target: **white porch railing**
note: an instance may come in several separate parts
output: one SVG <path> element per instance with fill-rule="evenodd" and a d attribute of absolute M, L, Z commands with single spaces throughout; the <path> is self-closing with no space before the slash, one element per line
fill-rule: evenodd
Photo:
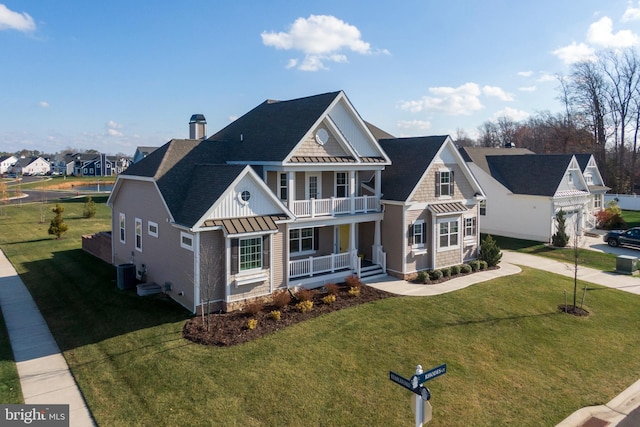
<path fill-rule="evenodd" d="M 289 277 L 292 278 L 303 276 L 313 276 L 318 274 L 334 272 L 337 270 L 350 268 L 359 270 L 359 259 L 356 251 L 334 254 L 318 257 L 310 257 L 302 259 L 289 261 Z M 354 257 L 358 260 L 354 266 Z"/>
<path fill-rule="evenodd" d="M 335 198 L 321 199 L 299 200 L 293 201 L 290 207 L 293 213 L 298 217 L 335 216 L 333 215 L 375 212 L 380 212 L 380 200 L 376 196 L 364 196 L 350 198 Z"/>
<path fill-rule="evenodd" d="M 373 262 L 379 264 L 385 274 L 386 272 L 386 254 L 387 253 L 382 250 L 382 246 L 372 249 L 374 250 L 374 257 Z"/>

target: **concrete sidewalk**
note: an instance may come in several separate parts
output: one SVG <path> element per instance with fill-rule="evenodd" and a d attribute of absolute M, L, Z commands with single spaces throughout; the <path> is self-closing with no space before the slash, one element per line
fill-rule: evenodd
<path fill-rule="evenodd" d="M 0 252 L 0 307 L 5 321 L 19 376 L 25 404 L 69 404 L 70 426 L 83 427 L 96 425 L 60 350 L 29 292 L 15 270 L 1 250 Z"/>

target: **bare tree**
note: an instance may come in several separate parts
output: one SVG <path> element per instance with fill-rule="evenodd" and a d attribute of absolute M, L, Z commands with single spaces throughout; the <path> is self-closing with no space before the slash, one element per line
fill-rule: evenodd
<path fill-rule="evenodd" d="M 482 125 L 478 127 L 478 131 L 479 135 L 478 139 L 479 145 L 486 147 L 496 147 L 500 145 L 500 142 L 498 136 L 498 130 L 496 124 L 490 121 L 485 121 Z"/>
<path fill-rule="evenodd" d="M 199 267 L 200 271 L 199 280 L 199 290 L 200 306 L 203 324 L 208 332 L 213 325 L 212 316 L 208 316 L 212 310 L 212 304 L 222 287 L 224 274 L 224 246 L 216 238 L 218 233 L 214 232 L 201 233 L 201 243 L 199 255 Z"/>

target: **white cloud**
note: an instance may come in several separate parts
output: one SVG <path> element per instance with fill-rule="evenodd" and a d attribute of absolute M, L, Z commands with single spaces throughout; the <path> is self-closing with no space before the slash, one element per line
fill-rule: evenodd
<path fill-rule="evenodd" d="M 38 104 L 39 107 L 43 108 L 47 108 L 51 105 L 46 101 L 40 101 Z"/>
<path fill-rule="evenodd" d="M 522 110 L 519 110 L 509 107 L 498 111 L 493 114 L 493 119 L 496 120 L 502 117 L 508 117 L 517 122 L 525 119 L 530 116 L 530 113 L 526 112 Z"/>
<path fill-rule="evenodd" d="M 16 12 L 9 10 L 4 4 L 0 4 L 0 30 L 12 29 L 24 32 L 34 31 L 36 27 L 34 20 L 29 14 Z"/>
<path fill-rule="evenodd" d="M 309 18 L 299 18 L 294 21 L 288 32 L 261 32 L 263 45 L 275 47 L 276 49 L 301 51 L 305 56 L 301 62 L 297 59 L 289 59 L 287 68 L 297 67 L 301 70 L 310 71 L 316 71 L 322 69 L 327 69 L 324 62 L 335 62 L 339 63 L 348 62 L 347 56 L 342 52 L 346 50 L 361 54 L 383 53 L 388 54 L 387 50 L 373 51 L 369 43 L 362 40 L 360 32 L 358 28 L 330 15 L 310 15 Z"/>
<path fill-rule="evenodd" d="M 403 101 L 399 103 L 398 108 L 414 112 L 419 112 L 423 111 L 432 112 L 439 112 L 451 115 L 469 115 L 484 108 L 479 98 L 481 91 L 479 85 L 475 83 L 466 83 L 456 88 L 450 87 L 437 87 L 429 88 L 429 92 L 435 96 L 426 96 L 419 100 Z"/>
<path fill-rule="evenodd" d="M 401 129 L 414 129 L 427 130 L 431 128 L 432 126 L 431 122 L 427 121 L 419 120 L 401 120 L 397 122 L 397 127 Z"/>
<path fill-rule="evenodd" d="M 587 41 L 605 48 L 624 48 L 633 46 L 638 44 L 639 40 L 638 36 L 629 30 L 621 30 L 616 33 L 613 33 L 613 24 L 611 19 L 607 17 L 604 17 L 590 25 L 587 34 Z"/>
<path fill-rule="evenodd" d="M 517 75 L 521 77 L 530 77 L 535 73 L 532 71 L 522 71 L 517 73 Z"/>
<path fill-rule="evenodd" d="M 552 53 L 562 60 L 567 65 L 582 61 L 595 61 L 597 58 L 595 54 L 595 50 L 584 43 L 576 43 L 574 40 L 570 45 L 554 50 Z"/>
<path fill-rule="evenodd" d="M 106 135 L 116 137 L 121 137 L 125 135 L 122 132 L 117 129 L 123 129 L 123 126 L 112 120 L 110 120 L 110 121 L 106 123 Z"/>
<path fill-rule="evenodd" d="M 640 20 L 640 1 L 638 4 L 639 7 L 635 8 L 633 7 L 631 3 L 630 3 L 628 7 L 624 13 L 622 18 L 622 22 L 624 22 L 635 21 Z"/>
<path fill-rule="evenodd" d="M 485 85 L 482 89 L 482 91 L 485 95 L 495 97 L 503 101 L 514 101 L 513 95 L 506 92 L 500 87 L 492 86 Z"/>
<path fill-rule="evenodd" d="M 557 75 L 546 72 L 541 72 L 540 77 L 538 77 L 537 82 L 547 82 L 556 81 L 557 79 Z"/>
<path fill-rule="evenodd" d="M 534 85 L 531 86 L 519 87 L 518 90 L 524 92 L 533 92 L 537 90 L 537 87 Z"/>

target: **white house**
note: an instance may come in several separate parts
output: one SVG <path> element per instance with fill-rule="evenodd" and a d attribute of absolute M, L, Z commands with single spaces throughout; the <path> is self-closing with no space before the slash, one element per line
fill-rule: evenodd
<path fill-rule="evenodd" d="M 51 166 L 49 162 L 41 157 L 32 157 L 28 158 L 20 158 L 15 165 L 11 171 L 17 173 L 24 175 L 44 175 L 50 173 L 51 169 Z"/>
<path fill-rule="evenodd" d="M 8 172 L 13 165 L 18 161 L 18 158 L 12 155 L 8 156 L 0 156 L 0 174 L 4 174 Z"/>

